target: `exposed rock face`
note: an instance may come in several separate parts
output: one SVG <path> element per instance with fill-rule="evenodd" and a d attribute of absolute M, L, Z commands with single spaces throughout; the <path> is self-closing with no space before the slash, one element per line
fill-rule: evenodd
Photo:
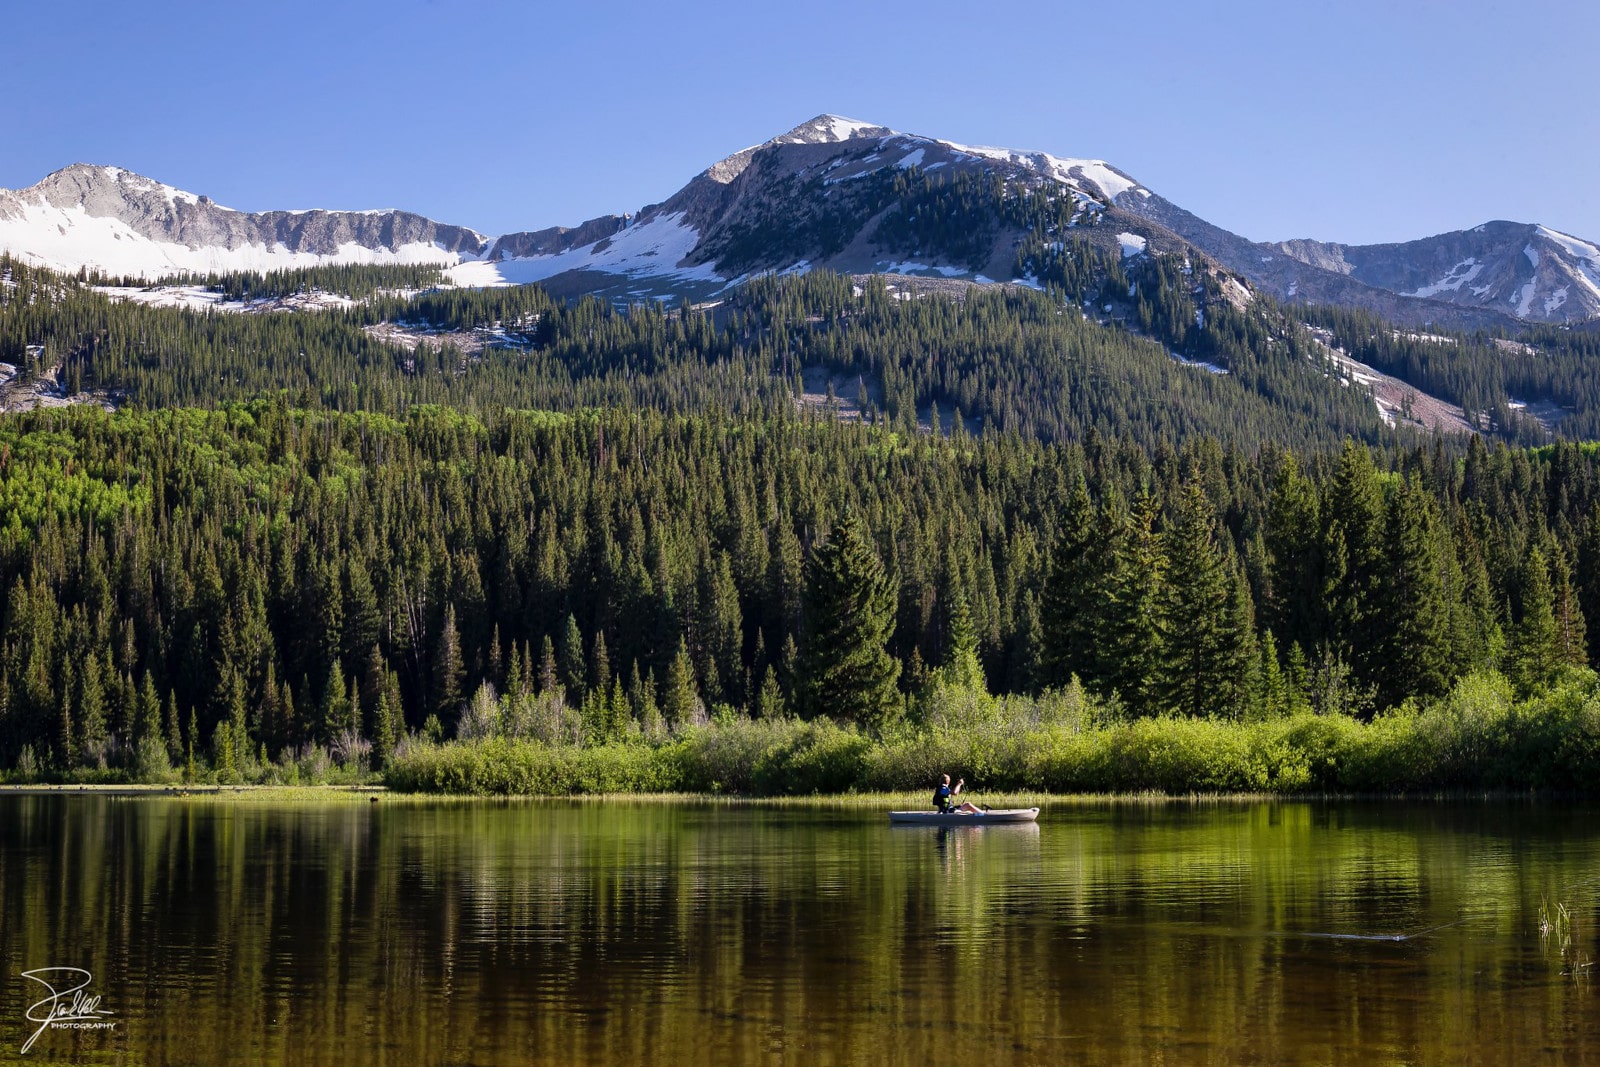
<path fill-rule="evenodd" d="M 426 245 L 437 249 L 440 262 L 481 255 L 487 248 L 486 238 L 467 228 L 441 224 L 410 212 L 276 211 L 250 214 L 218 206 L 208 198 L 182 191 L 119 168 L 76 164 L 50 174 L 36 185 L 19 191 L 0 191 L 0 221 L 36 220 L 48 227 L 56 214 L 63 220 L 54 224 L 63 233 L 78 220 L 105 220 L 120 227 L 107 231 L 123 238 L 121 228 L 158 245 L 182 249 L 233 251 L 254 248 L 304 256 L 343 258 L 352 246 L 374 252 L 394 252 Z M 85 235 L 86 242 L 101 235 L 97 230 Z"/>
<path fill-rule="evenodd" d="M 1600 247 L 1543 226 L 1496 220 L 1466 231 L 1457 231 L 1404 243 L 1348 246 L 1305 240 L 1286 242 L 1273 246 L 1293 259 L 1349 276 L 1370 285 L 1413 297 L 1490 310 L 1531 321 L 1559 322 L 1582 321 L 1600 316 Z"/>
<path fill-rule="evenodd" d="M 847 273 L 886 271 L 1003 282 L 1011 278 L 1020 231 L 1001 229 L 955 259 L 938 248 L 922 248 L 893 222 L 910 214 L 895 192 L 897 176 L 914 173 L 953 181 L 965 177 L 1063 190 L 1075 202 L 1074 235 L 1124 255 L 1188 250 L 1278 298 L 1364 307 L 1400 323 L 1463 327 L 1514 326 L 1520 321 L 1579 322 L 1600 318 L 1600 247 L 1544 227 L 1506 221 L 1400 244 L 1354 246 L 1308 240 L 1261 244 L 1218 227 L 1155 194 L 1104 161 L 963 145 L 824 114 L 772 139 L 714 163 L 666 201 L 627 215 L 602 216 L 579 225 L 506 234 L 496 239 L 402 211 L 243 213 L 118 168 L 73 165 L 20 192 L 0 191 L 0 247 L 62 270 L 90 264 L 114 273 L 157 275 L 183 270 L 268 269 L 324 262 L 433 262 L 456 266 L 461 284 L 545 281 L 565 292 L 585 290 L 636 298 L 651 295 L 710 296 L 748 273 L 825 267 Z"/>
<path fill-rule="evenodd" d="M 590 220 L 576 227 L 553 227 L 537 231 L 508 234 L 495 240 L 489 252 L 488 259 L 524 258 L 557 254 L 592 244 L 616 234 L 626 225 L 627 216 L 609 215 Z"/>

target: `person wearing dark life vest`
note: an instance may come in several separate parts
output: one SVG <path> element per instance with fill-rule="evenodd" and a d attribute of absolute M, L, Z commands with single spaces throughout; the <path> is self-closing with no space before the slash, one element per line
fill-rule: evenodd
<path fill-rule="evenodd" d="M 981 814 L 981 810 L 969 802 L 963 802 L 958 806 L 953 806 L 955 797 L 959 795 L 964 784 L 964 779 L 958 780 L 952 789 L 949 774 L 943 774 L 941 783 L 936 788 L 933 798 L 933 805 L 936 811 L 950 813 Z"/>

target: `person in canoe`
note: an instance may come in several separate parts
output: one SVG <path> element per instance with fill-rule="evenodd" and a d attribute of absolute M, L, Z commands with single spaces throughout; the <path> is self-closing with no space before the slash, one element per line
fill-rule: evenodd
<path fill-rule="evenodd" d="M 952 789 L 950 774 L 943 774 L 941 782 L 936 788 L 933 798 L 933 806 L 936 811 L 949 814 L 959 813 L 964 814 L 982 814 L 981 810 L 969 802 L 961 802 L 957 807 L 955 800 L 964 785 L 964 779 L 959 779 Z"/>

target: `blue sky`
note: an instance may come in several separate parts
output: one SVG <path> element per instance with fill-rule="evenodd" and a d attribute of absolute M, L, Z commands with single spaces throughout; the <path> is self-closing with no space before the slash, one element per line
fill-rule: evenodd
<path fill-rule="evenodd" d="M 809 3 L 394 1 L 388 3 L 17 3 L 8 14 L 0 187 L 21 187 L 72 161 L 118 164 L 241 209 L 401 207 L 491 233 L 569 223 L 663 199 L 710 162 L 827 111 L 952 140 L 1104 158 L 1178 204 L 1253 239 L 1312 237 L 1356 243 L 1407 239 L 1504 217 L 1600 238 L 1600 121 L 1596 115 L 1600 6 L 1589 0 L 1430 0 L 1042 5 Z"/>

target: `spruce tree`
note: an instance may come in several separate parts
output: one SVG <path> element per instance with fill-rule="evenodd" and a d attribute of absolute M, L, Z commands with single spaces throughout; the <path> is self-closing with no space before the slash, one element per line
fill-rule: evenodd
<path fill-rule="evenodd" d="M 454 723 L 464 702 L 463 687 L 465 679 L 465 667 L 454 603 L 445 605 L 443 621 L 434 656 L 431 710 L 444 723 Z"/>
<path fill-rule="evenodd" d="M 1580 605 L 1578 594 L 1566 556 L 1558 545 L 1550 545 L 1550 554 L 1552 582 L 1553 608 L 1557 629 L 1558 656 L 1563 664 L 1582 667 L 1588 660 L 1588 651 L 1585 616 Z"/>
<path fill-rule="evenodd" d="M 150 672 L 145 670 L 138 695 L 138 709 L 135 735 L 140 744 L 150 740 L 164 746 L 165 742 L 162 732 L 160 700 Z"/>
<path fill-rule="evenodd" d="M 1509 661 L 1511 679 L 1521 694 L 1531 693 L 1547 685 L 1553 680 L 1562 664 L 1563 659 L 1548 566 L 1542 550 L 1535 548 L 1530 551 L 1522 569 L 1520 594 L 1510 636 Z"/>
<path fill-rule="evenodd" d="M 946 655 L 938 673 L 939 684 L 971 692 L 987 693 L 987 686 L 977 652 L 977 637 L 973 629 L 965 595 L 958 589 L 953 595 L 948 614 L 945 643 Z"/>
<path fill-rule="evenodd" d="M 701 712 L 701 703 L 695 686 L 693 662 L 684 640 L 680 638 L 677 651 L 670 663 L 662 684 L 659 705 L 668 727 L 674 731 L 679 731 L 697 721 Z"/>
<path fill-rule="evenodd" d="M 558 652 L 559 679 L 565 690 L 568 702 L 574 705 L 582 705 L 587 691 L 585 680 L 585 654 L 581 632 L 574 616 L 570 613 L 566 619 Z"/>
<path fill-rule="evenodd" d="M 589 657 L 589 691 L 604 696 L 610 693 L 611 672 L 609 655 L 607 649 L 604 630 L 597 630 Z"/>
<path fill-rule="evenodd" d="M 1071 677 L 1092 675 L 1096 657 L 1093 626 L 1096 614 L 1092 607 L 1094 589 L 1101 577 L 1100 559 L 1097 549 L 1095 512 L 1084 480 L 1080 477 L 1075 483 L 1065 505 L 1052 551 L 1040 605 L 1042 643 L 1040 661 L 1043 684 L 1054 686 L 1065 685 Z"/>
<path fill-rule="evenodd" d="M 1301 474 L 1293 454 L 1286 454 L 1275 477 L 1266 519 L 1265 541 L 1270 561 L 1268 595 L 1264 611 L 1265 620 L 1285 645 L 1313 646 L 1322 639 L 1325 621 L 1322 617 L 1324 602 L 1322 554 L 1319 539 L 1320 520 L 1315 486 Z"/>
<path fill-rule="evenodd" d="M 1155 689 L 1165 652 L 1161 627 L 1162 591 L 1167 579 L 1166 560 L 1159 537 L 1154 528 L 1158 506 L 1149 494 L 1143 494 L 1115 537 L 1108 539 L 1110 548 L 1109 569 L 1104 578 L 1105 597 L 1095 625 L 1097 656 L 1101 664 L 1090 690 L 1116 694 L 1133 715 L 1152 715 L 1158 710 Z"/>
<path fill-rule="evenodd" d="M 98 658 L 92 651 L 79 668 L 76 690 L 77 720 L 79 731 L 76 748 L 85 762 L 90 764 L 101 763 L 105 760 L 108 740 L 105 697 L 102 674 Z"/>
<path fill-rule="evenodd" d="M 183 760 L 184 750 L 180 727 L 180 716 L 174 691 L 168 689 L 164 710 L 164 720 L 165 738 L 169 760 L 175 764 Z"/>
<path fill-rule="evenodd" d="M 1167 709 L 1178 714 L 1233 716 L 1243 710 L 1234 703 L 1241 680 L 1241 657 L 1247 635 L 1239 630 L 1239 612 L 1226 556 L 1218 542 L 1216 519 L 1212 506 L 1198 482 L 1189 482 L 1180 491 L 1177 512 L 1163 538 L 1169 579 L 1165 588 L 1162 615 L 1163 653 L 1158 678 L 1160 698 Z"/>
<path fill-rule="evenodd" d="M 1393 706 L 1409 696 L 1428 698 L 1441 695 L 1448 686 L 1451 655 L 1450 605 L 1444 579 L 1445 571 L 1435 506 L 1414 479 L 1391 496 L 1387 507 L 1381 582 L 1374 591 L 1371 629 L 1375 636 L 1377 660 L 1384 668 L 1375 672 L 1379 706 Z"/>
<path fill-rule="evenodd" d="M 785 712 L 785 702 L 783 693 L 773 666 L 768 664 L 755 700 L 755 717 L 763 720 L 783 718 Z"/>
<path fill-rule="evenodd" d="M 542 695 L 553 694 L 560 682 L 553 642 L 547 633 L 542 639 L 541 654 L 538 675 L 538 692 Z"/>
<path fill-rule="evenodd" d="M 839 523 L 827 541 L 817 546 L 808 562 L 805 607 L 806 639 L 799 668 L 802 713 L 808 717 L 827 715 L 872 727 L 883 726 L 903 712 L 903 702 L 896 687 L 901 665 L 890 654 L 886 645 L 894 630 L 897 589 L 871 545 L 860 520 L 852 514 Z"/>
<path fill-rule="evenodd" d="M 1330 636 L 1337 656 L 1349 664 L 1359 684 L 1371 685 L 1386 669 L 1380 638 L 1381 608 L 1377 601 L 1382 580 L 1384 520 L 1383 491 L 1368 449 L 1347 439 L 1325 506 L 1324 587 L 1328 610 Z"/>

